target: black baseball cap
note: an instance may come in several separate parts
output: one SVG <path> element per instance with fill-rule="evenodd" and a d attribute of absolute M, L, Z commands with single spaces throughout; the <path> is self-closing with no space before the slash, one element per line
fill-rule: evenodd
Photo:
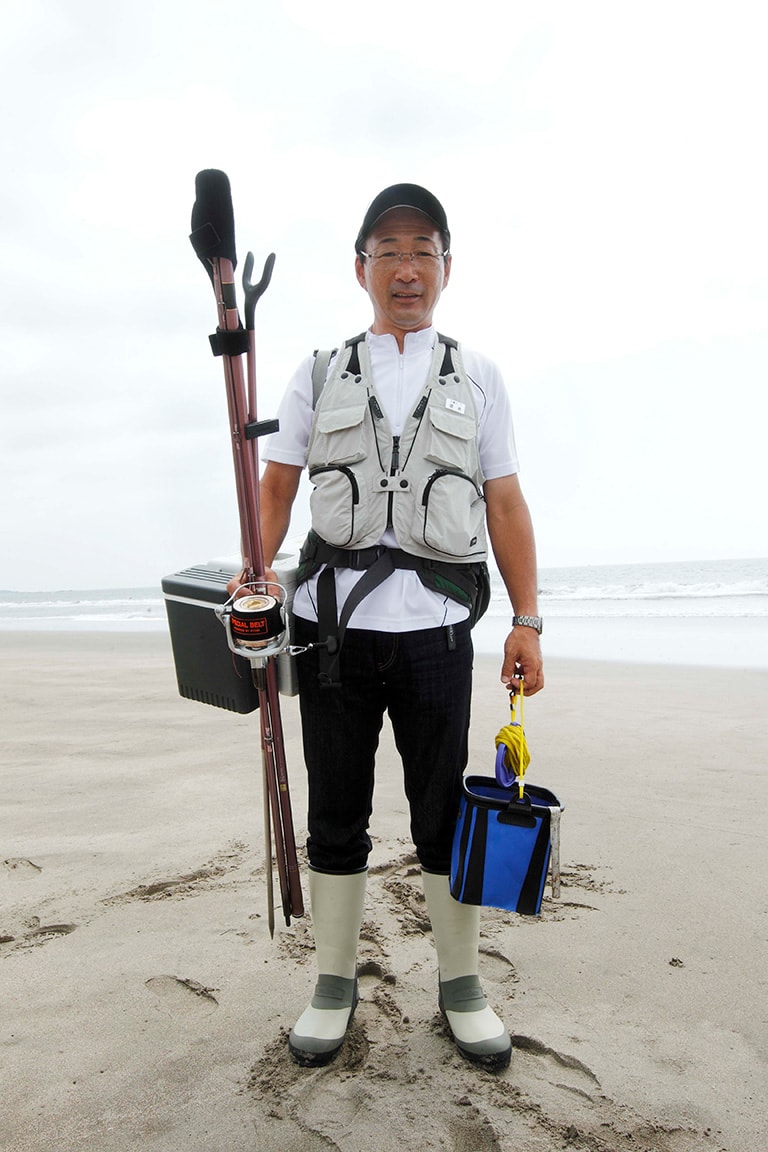
<path fill-rule="evenodd" d="M 450 246 L 450 234 L 444 209 L 436 197 L 426 189 L 416 184 L 402 183 L 388 187 L 378 194 L 369 207 L 356 241 L 355 248 L 358 253 L 364 251 L 365 241 L 379 218 L 393 208 L 402 207 L 412 208 L 428 216 L 436 225 L 441 234 L 446 252 Z"/>

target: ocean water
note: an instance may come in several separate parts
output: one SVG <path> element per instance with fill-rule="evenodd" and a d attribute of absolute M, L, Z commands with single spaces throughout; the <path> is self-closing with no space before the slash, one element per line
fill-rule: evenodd
<path fill-rule="evenodd" d="M 711 561 L 545 568 L 539 572 L 540 610 L 545 622 L 543 641 L 545 655 L 572 658 L 768 668 L 768 558 Z M 0 591 L 0 632 L 11 630 L 54 631 L 167 631 L 164 603 L 158 580 L 158 587 L 60 591 L 40 593 Z M 483 653 L 499 651 L 508 630 L 509 605 L 498 574 L 494 574 L 491 605 L 474 632 L 476 648 Z"/>

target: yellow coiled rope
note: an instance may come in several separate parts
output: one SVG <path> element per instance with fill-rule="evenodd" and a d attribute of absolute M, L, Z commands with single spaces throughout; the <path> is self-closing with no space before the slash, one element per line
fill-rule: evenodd
<path fill-rule="evenodd" d="M 511 723 L 501 728 L 496 737 L 496 747 L 505 746 L 504 761 L 509 771 L 515 775 L 519 790 L 519 799 L 524 799 L 524 776 L 531 759 L 524 731 L 524 700 L 523 683 L 521 679 L 518 694 L 510 693 Z M 515 717 L 518 699 L 520 707 L 520 722 Z"/>

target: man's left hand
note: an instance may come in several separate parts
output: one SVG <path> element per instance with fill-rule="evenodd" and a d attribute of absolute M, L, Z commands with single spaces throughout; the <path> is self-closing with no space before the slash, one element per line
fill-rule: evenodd
<path fill-rule="evenodd" d="M 518 625 L 509 633 L 504 646 L 504 660 L 500 679 L 511 692 L 519 691 L 520 679 L 523 679 L 525 696 L 530 696 L 541 690 L 544 686 L 543 664 L 539 636 L 534 628 Z"/>

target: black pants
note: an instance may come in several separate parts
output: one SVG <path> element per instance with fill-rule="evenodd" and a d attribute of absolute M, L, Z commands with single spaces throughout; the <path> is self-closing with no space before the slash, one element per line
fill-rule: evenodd
<path fill-rule="evenodd" d="M 318 653 L 310 652 L 298 657 L 299 685 L 305 759 L 309 785 L 308 851 L 311 867 L 322 871 L 346 873 L 364 869 L 372 845 L 368 833 L 374 785 L 374 762 L 385 711 L 389 714 L 404 770 L 404 785 L 410 808 L 412 836 L 421 865 L 428 871 L 448 873 L 463 772 L 467 764 L 473 652 L 469 622 L 453 625 L 451 644 L 447 627 L 400 633 L 347 630 L 341 654 L 341 687 L 321 688 L 318 682 Z M 317 639 L 317 625 L 296 617 L 294 635 L 297 645 Z"/>

